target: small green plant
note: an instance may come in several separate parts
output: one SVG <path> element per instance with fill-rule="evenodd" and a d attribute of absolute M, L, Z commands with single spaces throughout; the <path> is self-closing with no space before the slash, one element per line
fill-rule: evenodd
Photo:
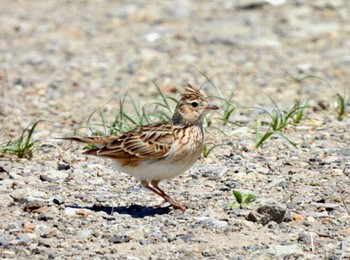
<path fill-rule="evenodd" d="M 258 147 L 262 146 L 265 141 L 273 135 L 275 135 L 285 140 L 294 147 L 298 146 L 292 141 L 284 134 L 282 132 L 286 127 L 288 125 L 294 123 L 294 124 L 299 123 L 303 116 L 305 108 L 307 108 L 307 103 L 303 106 L 299 106 L 299 103 L 295 104 L 291 110 L 287 111 L 281 110 L 273 99 L 269 96 L 268 96 L 273 103 L 276 109 L 275 113 L 270 113 L 265 109 L 261 108 L 257 108 L 262 110 L 267 113 L 270 119 L 269 121 L 262 121 L 258 120 L 256 127 L 256 133 L 255 146 Z M 263 134 L 261 130 L 262 126 L 267 126 L 267 128 Z"/>
<path fill-rule="evenodd" d="M 243 209 L 247 207 L 248 207 L 249 203 L 250 203 L 256 200 L 256 195 L 252 193 L 247 193 L 243 194 L 240 192 L 236 190 L 233 190 L 232 193 L 234 196 L 236 201 L 228 203 L 226 209 Z"/>
<path fill-rule="evenodd" d="M 119 101 L 119 110 L 112 123 L 108 123 L 100 107 L 90 114 L 86 122 L 86 126 L 84 127 L 87 131 L 87 135 L 102 135 L 100 136 L 117 135 L 126 132 L 136 127 L 148 124 L 167 121 L 171 120 L 177 99 L 173 97 L 166 95 L 157 84 L 153 81 L 155 87 L 160 97 L 160 100 L 143 105 L 137 102 L 131 97 L 124 95 Z M 212 119 L 207 116 L 203 123 L 207 128 L 212 124 Z M 92 119 L 95 114 L 98 114 L 98 116 L 100 123 L 94 124 L 91 123 Z M 132 106 L 132 110 L 126 108 L 125 106 L 127 98 L 130 98 Z M 227 110 L 230 105 L 230 100 L 224 100 Z M 231 107 L 227 114 L 231 114 L 233 112 L 233 108 Z M 223 120 L 228 122 L 229 115 L 226 114 L 227 120 Z M 232 98 L 233 92 L 231 96 Z"/>
<path fill-rule="evenodd" d="M 215 87 L 220 95 L 220 97 L 215 97 L 219 99 L 223 102 L 222 108 L 223 114 L 221 114 L 221 117 L 217 118 L 221 121 L 225 123 L 234 124 L 232 125 L 236 125 L 238 124 L 230 120 L 230 118 L 232 114 L 235 110 L 236 109 L 232 101 L 235 89 L 236 88 L 232 87 L 230 92 L 226 99 L 224 98 L 216 87 Z"/>
<path fill-rule="evenodd" d="M 99 107 L 93 112 L 89 116 L 83 129 L 87 129 L 85 135 L 94 135 L 105 136 L 118 135 L 126 132 L 136 127 L 153 123 L 167 121 L 171 120 L 177 100 L 173 97 L 166 95 L 157 84 L 154 80 L 153 83 L 160 97 L 161 98 L 157 101 L 142 105 L 132 98 L 125 95 L 119 99 L 119 112 L 116 114 L 112 123 L 108 123 L 104 115 L 103 110 Z M 232 88 L 229 97 L 225 99 L 218 88 L 206 77 L 206 78 L 216 89 L 220 96 L 216 98 L 223 102 L 224 114 L 219 120 L 225 123 L 234 123 L 230 121 L 230 116 L 234 110 L 232 103 L 232 100 L 234 92 L 234 88 Z M 203 156 L 206 157 L 216 148 L 228 144 L 221 144 L 210 146 L 210 147 L 206 144 L 203 149 Z M 206 129 L 211 126 L 213 117 L 207 116 L 204 121 Z M 133 109 L 126 108 L 126 101 L 129 97 Z M 99 123 L 91 123 L 92 119 L 95 114 L 97 114 Z M 222 129 L 213 127 L 225 135 L 227 134 Z M 87 145 L 85 149 L 91 149 L 96 148 L 92 145 Z"/>
<path fill-rule="evenodd" d="M 140 126 L 161 121 L 171 120 L 172 107 L 169 103 L 169 99 L 175 101 L 177 100 L 171 97 L 167 97 L 160 89 L 157 85 L 155 85 L 158 91 L 161 96 L 161 101 L 158 101 L 148 104 L 142 106 L 138 103 L 131 97 L 124 96 L 120 98 L 119 103 L 119 110 L 114 119 L 112 123 L 108 123 L 101 108 L 100 107 L 90 114 L 86 122 L 86 126 L 82 127 L 88 130 L 89 134 L 103 136 L 118 135 Z M 133 107 L 133 111 L 127 110 L 125 106 L 126 100 L 128 98 L 130 98 Z M 98 111 L 98 117 L 101 123 L 95 124 L 91 123 L 92 118 Z M 159 107 L 161 108 L 159 111 Z"/>
<path fill-rule="evenodd" d="M 300 123 L 303 118 L 305 117 L 304 114 L 305 110 L 308 106 L 310 99 L 308 99 L 304 104 L 300 106 L 300 103 L 298 102 L 295 104 L 294 108 L 298 108 L 295 112 L 293 116 L 292 115 L 292 120 L 295 125 Z"/>
<path fill-rule="evenodd" d="M 0 150 L 1 153 L 11 153 L 15 154 L 20 158 L 22 158 L 27 155 L 31 155 L 32 150 L 35 148 L 36 141 L 33 141 L 32 136 L 36 127 L 41 120 L 40 120 L 30 125 L 23 130 L 20 136 L 16 140 L 10 139 L 8 142 L 1 145 Z"/>
<path fill-rule="evenodd" d="M 337 114 L 337 118 L 340 122 L 341 121 L 346 113 L 347 107 L 347 101 L 345 95 L 344 96 L 338 93 L 335 96 L 335 100 L 334 104 L 335 110 Z"/>
<path fill-rule="evenodd" d="M 346 92 L 345 90 L 343 95 L 339 93 L 335 92 L 334 108 L 337 115 L 337 120 L 341 121 L 346 113 L 346 112 L 348 105 L 349 100 L 346 97 Z M 310 75 L 309 75 L 299 79 L 299 82 L 301 82 L 306 79 L 310 78 L 319 80 L 326 83 L 329 88 L 334 89 L 332 84 L 328 80 L 321 77 Z"/>

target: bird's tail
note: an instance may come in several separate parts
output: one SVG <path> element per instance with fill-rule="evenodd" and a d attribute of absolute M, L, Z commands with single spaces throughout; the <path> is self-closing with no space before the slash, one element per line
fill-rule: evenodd
<path fill-rule="evenodd" d="M 83 136 L 71 136 L 69 137 L 63 137 L 58 139 L 61 139 L 71 141 L 79 142 L 88 144 L 92 144 L 97 147 L 100 148 L 104 147 L 106 145 L 111 142 L 111 141 L 110 137 L 104 136 L 93 136 L 89 137 Z M 90 150 L 93 151 L 94 149 Z"/>

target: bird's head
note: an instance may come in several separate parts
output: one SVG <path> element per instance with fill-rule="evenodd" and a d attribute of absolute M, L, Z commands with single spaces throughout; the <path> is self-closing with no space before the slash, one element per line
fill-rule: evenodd
<path fill-rule="evenodd" d="M 209 112 L 213 110 L 217 110 L 218 107 L 210 104 L 205 96 L 196 88 L 189 84 L 188 84 L 178 103 L 173 116 L 172 120 L 174 124 L 195 125 L 201 125 L 203 121 L 204 116 Z"/>

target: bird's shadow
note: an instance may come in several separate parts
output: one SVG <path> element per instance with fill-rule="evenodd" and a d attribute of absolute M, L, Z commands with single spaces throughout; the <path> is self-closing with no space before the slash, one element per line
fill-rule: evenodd
<path fill-rule="evenodd" d="M 128 206 L 116 206 L 118 207 L 104 206 L 99 204 L 95 204 L 91 207 L 82 207 L 74 205 L 69 206 L 65 206 L 69 208 L 82 209 L 86 209 L 94 212 L 98 212 L 102 211 L 112 216 L 114 212 L 123 215 L 129 215 L 133 218 L 143 218 L 149 216 L 151 216 L 167 214 L 171 211 L 170 207 L 151 207 L 143 206 L 136 204 Z"/>

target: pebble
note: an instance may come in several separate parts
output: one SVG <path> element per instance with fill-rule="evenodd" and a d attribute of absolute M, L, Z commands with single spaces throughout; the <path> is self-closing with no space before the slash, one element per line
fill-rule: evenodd
<path fill-rule="evenodd" d="M 269 253 L 274 257 L 279 258 L 291 257 L 291 256 L 295 257 L 299 257 L 303 255 L 303 253 L 301 249 L 298 245 L 270 245 L 267 251 Z"/>
<path fill-rule="evenodd" d="M 250 212 L 247 217 L 247 220 L 254 222 L 258 222 L 260 224 L 265 225 L 272 221 L 276 222 L 278 224 L 282 222 L 284 218 L 286 211 L 284 207 L 276 205 L 271 206 L 269 205 L 265 205 L 267 206 L 262 206 L 258 208 L 255 212 Z"/>
<path fill-rule="evenodd" d="M 214 220 L 211 222 L 211 226 L 212 225 L 214 229 L 221 229 L 229 227 L 228 226 L 228 222 L 226 221 Z"/>
<path fill-rule="evenodd" d="M 93 234 L 94 233 L 93 230 L 86 228 L 88 229 L 84 229 L 80 231 L 77 235 L 77 236 L 79 239 L 83 239 L 83 240 L 91 237 Z"/>
<path fill-rule="evenodd" d="M 111 237 L 109 241 L 112 243 L 117 244 L 129 242 L 132 239 L 129 236 L 125 235 L 116 235 L 112 237 L 112 239 Z"/>
<path fill-rule="evenodd" d="M 30 196 L 25 196 L 27 197 L 22 198 L 19 203 L 23 205 L 23 208 L 26 212 L 27 210 L 32 211 L 36 209 L 41 208 L 49 204 L 49 201 L 41 198 L 38 198 Z"/>
<path fill-rule="evenodd" d="M 87 215 L 92 214 L 92 211 L 85 209 L 84 210 L 77 208 L 65 207 L 64 211 L 65 215 L 70 216 Z"/>
<path fill-rule="evenodd" d="M 299 214 L 294 214 L 293 219 L 295 221 L 300 222 L 304 220 L 305 218 L 303 215 Z"/>
<path fill-rule="evenodd" d="M 316 207 L 319 208 L 323 207 L 324 208 L 328 211 L 329 210 L 334 210 L 340 207 L 340 205 L 339 204 L 329 203 L 320 203 L 312 202 L 311 205 Z"/>

